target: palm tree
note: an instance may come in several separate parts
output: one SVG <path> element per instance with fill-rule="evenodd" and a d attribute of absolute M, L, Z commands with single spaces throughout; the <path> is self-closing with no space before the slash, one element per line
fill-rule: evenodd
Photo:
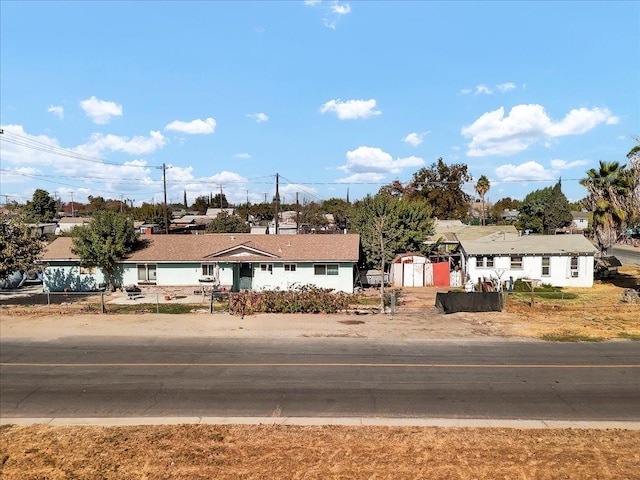
<path fill-rule="evenodd" d="M 482 203 L 482 225 L 486 224 L 485 223 L 485 205 L 484 201 L 485 195 L 490 189 L 490 181 L 485 175 L 481 175 L 478 180 L 475 186 L 475 191 L 480 195 Z"/>
<path fill-rule="evenodd" d="M 593 220 L 592 222 L 595 239 L 602 254 L 606 254 L 607 250 L 616 242 L 619 233 L 624 229 L 628 216 L 628 200 L 632 190 L 629 176 L 625 165 L 621 165 L 617 162 L 607 162 L 599 161 L 599 169 L 593 168 L 587 171 L 587 178 L 581 180 L 580 184 L 587 188 L 588 193 L 587 202 L 590 206 Z"/>

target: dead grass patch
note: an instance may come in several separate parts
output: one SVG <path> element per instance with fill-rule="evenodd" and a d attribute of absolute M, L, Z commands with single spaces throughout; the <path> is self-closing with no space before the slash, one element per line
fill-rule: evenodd
<path fill-rule="evenodd" d="M 637 478 L 640 461 L 640 432 L 623 430 L 524 430 L 500 428 L 475 429 L 471 428 L 299 426 L 260 425 L 254 426 L 179 425 L 171 426 L 100 427 L 92 426 L 60 427 L 38 426 L 14 426 L 0 430 L 0 473 L 3 479 L 16 480 L 39 478 L 58 479 L 119 479 L 126 478 L 163 479 L 287 479 L 291 478 L 312 479 L 408 479 L 457 478 L 492 479 L 535 478 L 540 479 Z"/>

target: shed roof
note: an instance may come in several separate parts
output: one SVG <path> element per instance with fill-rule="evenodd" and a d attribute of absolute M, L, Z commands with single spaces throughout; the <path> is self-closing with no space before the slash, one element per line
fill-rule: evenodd
<path fill-rule="evenodd" d="M 467 255 L 594 255 L 598 250 L 584 235 L 575 235 L 524 235 L 519 237 L 507 236 L 499 236 L 487 237 L 477 240 L 461 240 L 461 247 Z"/>
<path fill-rule="evenodd" d="M 203 234 L 201 235 L 158 235 L 143 239 L 144 246 L 128 255 L 122 262 L 208 262 L 223 261 L 240 262 L 263 261 L 307 261 L 356 262 L 359 258 L 359 234 L 325 235 L 267 235 L 245 234 Z M 71 252 L 72 237 L 60 237 L 47 246 L 42 261 L 78 260 L 80 258 Z"/>

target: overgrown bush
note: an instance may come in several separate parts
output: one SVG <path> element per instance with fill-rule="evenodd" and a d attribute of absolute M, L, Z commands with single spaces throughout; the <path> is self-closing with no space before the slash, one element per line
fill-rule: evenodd
<path fill-rule="evenodd" d="M 288 290 L 268 290 L 260 292 L 247 291 L 231 294 L 230 313 L 234 314 L 247 315 L 255 313 L 334 313 L 347 309 L 354 300 L 354 295 L 341 292 L 334 292 L 330 289 L 321 288 L 313 285 L 304 285 Z"/>

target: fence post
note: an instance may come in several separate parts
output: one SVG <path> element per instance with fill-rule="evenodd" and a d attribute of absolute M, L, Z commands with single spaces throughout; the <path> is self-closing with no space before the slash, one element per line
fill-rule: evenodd
<path fill-rule="evenodd" d="M 393 291 L 391 293 L 390 305 L 391 313 L 391 319 L 393 319 L 395 314 L 396 302 L 396 293 L 397 292 Z"/>
<path fill-rule="evenodd" d="M 159 313 L 159 294 L 160 293 L 156 292 L 156 308 L 158 315 Z"/>
<path fill-rule="evenodd" d="M 105 312 L 104 293 L 105 292 L 100 292 L 100 296 L 101 312 L 102 313 L 104 314 Z"/>
<path fill-rule="evenodd" d="M 50 303 L 50 291 L 47 291 L 47 305 L 50 310 L 51 301 Z"/>

